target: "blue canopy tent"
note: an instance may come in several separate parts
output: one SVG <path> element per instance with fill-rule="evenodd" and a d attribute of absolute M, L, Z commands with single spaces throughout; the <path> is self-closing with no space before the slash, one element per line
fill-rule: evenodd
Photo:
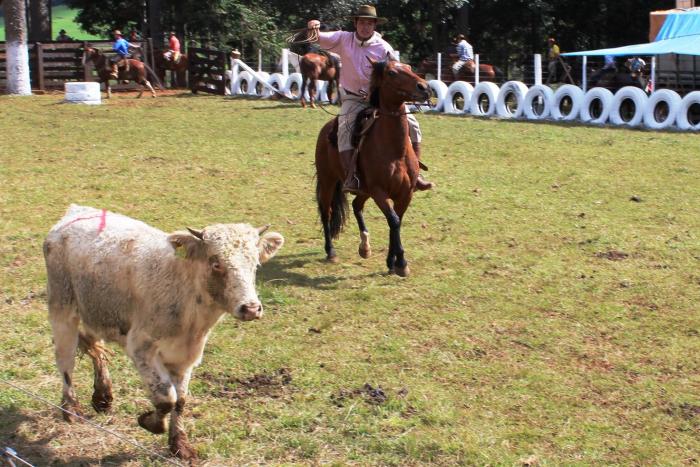
<path fill-rule="evenodd" d="M 681 13 L 669 14 L 658 33 L 654 42 L 611 48 L 577 52 L 563 53 L 562 56 L 584 56 L 584 82 L 585 76 L 586 56 L 652 56 L 652 85 L 655 89 L 656 74 L 655 70 L 656 66 L 655 56 L 673 54 L 679 55 L 700 56 L 700 10 L 691 10 Z"/>

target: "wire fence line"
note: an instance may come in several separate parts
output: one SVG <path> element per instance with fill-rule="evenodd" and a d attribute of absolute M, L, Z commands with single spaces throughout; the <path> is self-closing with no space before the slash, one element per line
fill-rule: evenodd
<path fill-rule="evenodd" d="M 0 379 L 0 383 L 3 383 L 28 396 L 34 399 L 44 403 L 65 413 L 71 415 L 95 428 L 119 439 L 141 450 L 146 453 L 172 465 L 184 467 L 183 464 L 172 458 L 166 457 L 146 447 L 132 439 L 102 426 L 86 418 L 81 415 L 71 411 L 51 402 L 40 396 L 17 385 L 7 380 Z M 24 465 L 33 465 L 25 462 Z"/>

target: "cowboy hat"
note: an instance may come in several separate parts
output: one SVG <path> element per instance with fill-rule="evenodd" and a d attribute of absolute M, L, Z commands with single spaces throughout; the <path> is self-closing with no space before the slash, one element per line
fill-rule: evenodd
<path fill-rule="evenodd" d="M 355 14 L 350 15 L 349 17 L 354 20 L 361 18 L 375 19 L 378 25 L 386 23 L 387 19 L 382 17 L 378 17 L 376 13 L 376 8 L 371 5 L 360 5 Z"/>
<path fill-rule="evenodd" d="M 113 33 L 114 35 L 118 35 L 121 36 L 122 34 L 120 30 L 114 30 Z"/>

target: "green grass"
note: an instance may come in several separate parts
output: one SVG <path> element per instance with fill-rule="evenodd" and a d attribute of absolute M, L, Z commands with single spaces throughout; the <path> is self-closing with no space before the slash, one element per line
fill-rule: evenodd
<path fill-rule="evenodd" d="M 545 465 L 678 465 L 697 462 L 700 449 L 700 238 L 700 161 L 696 134 L 500 121 L 430 115 L 418 116 L 425 134 L 424 157 L 437 190 L 416 195 L 404 221 L 403 240 L 413 275 L 406 279 L 383 274 L 388 228 L 377 208 L 369 202 L 366 215 L 375 255 L 366 261 L 357 256 L 358 233 L 352 222 L 336 243 L 341 263 L 326 265 L 314 199 L 313 157 L 316 134 L 329 115 L 278 103 L 185 95 L 153 100 L 120 96 L 98 108 L 60 104 L 60 96 L 0 99 L 4 121 L 0 141 L 0 264 L 1 270 L 0 324 L 2 328 L 0 376 L 58 402 L 61 382 L 54 368 L 50 330 L 46 320 L 45 273 L 41 251 L 43 237 L 72 201 L 125 213 L 168 231 L 220 222 L 270 223 L 287 238 L 282 252 L 258 272 L 258 288 L 266 309 L 265 318 L 251 324 L 224 319 L 213 332 L 191 386 L 192 397 L 186 411 L 189 436 L 201 456 L 215 465 L 265 464 L 402 465 L 511 465 L 532 460 Z M 53 409 L 0 383 L 0 440 L 36 463 L 153 462 L 135 449 L 85 425 L 65 426 Z M 115 386 L 115 413 L 94 419 L 164 455 L 167 440 L 138 429 L 135 417 L 150 406 L 130 363 L 119 350 L 110 364 Z M 293 381 L 251 391 L 235 381 L 286 368 Z M 81 359 L 75 378 L 80 399 L 89 407 L 92 374 L 87 359 Z M 366 384 L 382 388 L 388 398 L 381 403 L 361 388 Z"/>
<path fill-rule="evenodd" d="M 55 39 L 61 29 L 65 29 L 68 35 L 75 40 L 92 40 L 105 39 L 105 37 L 90 34 L 81 29 L 78 23 L 74 22 L 75 17 L 77 16 L 78 10 L 72 9 L 64 4 L 52 6 L 52 39 Z M 4 18 L 0 7 L 0 41 L 5 41 L 5 27 Z"/>

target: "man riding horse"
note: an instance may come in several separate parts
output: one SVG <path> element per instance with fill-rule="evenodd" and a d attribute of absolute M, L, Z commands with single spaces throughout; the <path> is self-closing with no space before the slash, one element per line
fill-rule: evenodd
<path fill-rule="evenodd" d="M 363 110 L 369 108 L 368 95 L 370 80 L 373 68 L 370 60 L 383 61 L 389 56 L 394 56 L 394 50 L 375 30 L 377 25 L 385 23 L 387 19 L 377 16 L 375 6 L 361 5 L 352 17 L 356 32 L 335 31 L 329 32 L 320 32 L 320 22 L 316 20 L 308 21 L 309 37 L 317 35 L 320 46 L 340 55 L 344 68 L 339 81 L 343 88 L 341 109 L 338 118 L 338 146 L 342 163 L 347 174 L 343 189 L 355 193 L 363 191 L 357 173 L 357 151 L 351 141 L 357 115 Z M 421 130 L 414 115 L 408 114 L 410 140 L 416 155 L 420 160 Z M 427 190 L 433 188 L 433 183 L 425 181 L 419 174 L 416 186 L 416 190 Z"/>
<path fill-rule="evenodd" d="M 171 31 L 169 38 L 169 50 L 164 54 L 164 58 L 169 61 L 172 61 L 173 64 L 178 64 L 180 60 L 181 56 L 180 48 L 181 49 L 179 40 L 176 35 L 175 31 Z"/>
<path fill-rule="evenodd" d="M 115 37 L 115 42 L 113 46 L 113 49 L 116 55 L 112 60 L 111 68 L 112 68 L 110 76 L 115 79 L 118 79 L 118 70 L 120 66 L 124 67 L 125 71 L 129 71 L 129 64 L 128 60 L 129 56 L 129 47 L 141 49 L 139 45 L 130 43 L 123 38 L 120 30 L 115 30 L 113 33 Z"/>

